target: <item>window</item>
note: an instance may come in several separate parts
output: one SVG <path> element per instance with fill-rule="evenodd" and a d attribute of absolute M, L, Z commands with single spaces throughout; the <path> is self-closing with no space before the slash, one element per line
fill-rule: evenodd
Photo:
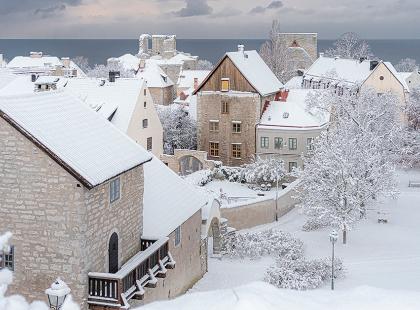
<path fill-rule="evenodd" d="M 221 106 L 221 113 L 224 114 L 228 114 L 229 112 L 229 107 L 228 102 L 224 101 L 222 101 Z"/>
<path fill-rule="evenodd" d="M 384 76 L 380 76 L 380 80 L 383 81 L 384 80 Z"/>
<path fill-rule="evenodd" d="M 221 83 L 221 91 L 224 92 L 228 92 L 230 89 L 230 79 L 228 78 L 222 78 Z"/>
<path fill-rule="evenodd" d="M 232 132 L 235 133 L 241 133 L 241 122 L 239 121 L 232 121 Z"/>
<path fill-rule="evenodd" d="M 147 106 L 147 102 L 145 100 L 144 102 L 144 108 L 148 107 Z"/>
<path fill-rule="evenodd" d="M 174 245 L 177 246 L 181 243 L 181 226 L 178 226 L 175 231 L 175 241 Z"/>
<path fill-rule="evenodd" d="M 147 91 L 145 87 L 144 89 L 144 96 L 148 95 L 147 94 Z"/>
<path fill-rule="evenodd" d="M 112 203 L 119 199 L 120 197 L 120 178 L 116 178 L 110 182 L 110 203 Z"/>
<path fill-rule="evenodd" d="M 219 121 L 217 120 L 210 120 L 209 123 L 209 131 L 214 132 L 220 131 L 219 130 Z"/>
<path fill-rule="evenodd" d="M 307 138 L 307 150 L 313 150 L 314 148 L 313 144 L 314 142 L 314 138 Z"/>
<path fill-rule="evenodd" d="M 274 140 L 274 145 L 275 149 L 282 149 L 283 147 L 283 138 L 279 137 L 275 137 Z"/>
<path fill-rule="evenodd" d="M 260 141 L 261 148 L 263 148 L 267 149 L 269 146 L 269 138 L 267 137 L 262 137 L 261 136 Z"/>
<path fill-rule="evenodd" d="M 239 143 L 233 143 L 232 146 L 232 157 L 235 158 L 240 159 L 241 157 L 241 144 Z"/>
<path fill-rule="evenodd" d="M 289 172 L 291 172 L 295 169 L 297 168 L 297 162 L 289 162 Z"/>
<path fill-rule="evenodd" d="M 148 126 L 148 119 L 143 119 L 142 124 L 143 128 L 147 128 Z"/>
<path fill-rule="evenodd" d="M 217 142 L 210 142 L 209 145 L 210 156 L 217 157 L 219 156 L 219 143 Z"/>
<path fill-rule="evenodd" d="M 289 150 L 297 150 L 297 138 L 289 138 Z"/>
<path fill-rule="evenodd" d="M 148 137 L 147 140 L 147 150 L 150 151 L 152 150 L 152 137 Z"/>
<path fill-rule="evenodd" d="M 0 269 L 2 269 L 2 267 L 10 269 L 12 272 L 14 269 L 14 246 L 10 246 L 10 251 L 7 253 L 0 254 Z"/>

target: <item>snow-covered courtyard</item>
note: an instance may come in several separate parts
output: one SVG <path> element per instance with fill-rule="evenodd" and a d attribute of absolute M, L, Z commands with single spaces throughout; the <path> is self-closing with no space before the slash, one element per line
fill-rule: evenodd
<path fill-rule="evenodd" d="M 336 255 L 342 259 L 346 273 L 345 278 L 336 280 L 336 289 L 340 290 L 354 288 L 366 285 L 372 287 L 395 290 L 409 290 L 420 291 L 420 217 L 420 188 L 408 187 L 409 180 L 414 181 L 420 181 L 420 171 L 416 170 L 398 171 L 398 177 L 400 194 L 396 200 L 388 199 L 376 206 L 371 206 L 367 219 L 360 222 L 348 235 L 348 242 L 345 246 L 339 241 L 336 246 Z M 202 280 L 197 283 L 191 291 L 205 291 L 226 288 L 230 288 L 256 281 L 263 280 L 266 268 L 273 262 L 273 258 L 267 257 L 259 260 L 251 260 L 209 259 L 209 271 Z M 254 228 L 251 231 L 265 230 L 271 228 L 279 229 L 290 233 L 295 237 L 299 238 L 305 243 L 305 254 L 307 258 L 316 258 L 331 257 L 331 246 L 328 235 L 331 229 L 327 228 L 308 232 L 302 231 L 301 227 L 305 221 L 305 217 L 295 208 L 275 223 Z M 387 213 L 388 224 L 378 224 L 377 209 Z M 322 289 L 329 289 L 327 283 Z"/>

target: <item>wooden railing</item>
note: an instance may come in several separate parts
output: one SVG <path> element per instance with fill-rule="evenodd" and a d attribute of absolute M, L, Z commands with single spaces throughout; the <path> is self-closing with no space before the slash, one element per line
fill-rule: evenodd
<path fill-rule="evenodd" d="M 144 296 L 144 287 L 155 287 L 157 283 L 157 278 L 166 276 L 167 269 L 174 268 L 175 262 L 168 250 L 168 238 L 163 238 L 158 240 L 144 239 L 141 240 L 141 251 L 134 256 L 122 266 L 120 270 L 115 274 L 90 272 L 88 275 L 89 279 L 89 291 L 88 304 L 91 306 L 105 306 L 126 309 L 130 308 L 128 302 L 131 298 L 140 299 Z"/>

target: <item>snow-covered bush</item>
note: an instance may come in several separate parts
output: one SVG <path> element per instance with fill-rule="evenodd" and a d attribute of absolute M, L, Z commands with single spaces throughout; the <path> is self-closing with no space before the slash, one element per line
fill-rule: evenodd
<path fill-rule="evenodd" d="M 213 69 L 213 65 L 210 61 L 206 60 L 198 60 L 196 68 L 196 70 L 211 70 Z"/>
<path fill-rule="evenodd" d="M 412 72 L 416 70 L 418 70 L 419 67 L 415 59 L 407 58 L 403 58 L 405 59 L 401 59 L 395 67 L 395 69 L 399 72 Z"/>
<path fill-rule="evenodd" d="M 306 260 L 301 258 L 297 259 L 280 258 L 276 261 L 275 265 L 267 269 L 265 277 L 265 281 L 279 288 L 283 288 L 301 290 L 314 289 L 319 287 L 331 278 L 331 259 L 324 259 Z M 340 259 L 336 258 L 334 262 L 334 271 L 335 277 L 340 277 L 344 274 L 343 269 L 343 265 Z"/>
<path fill-rule="evenodd" d="M 91 70 L 90 65 L 89 67 L 89 62 L 87 58 L 82 56 L 78 56 L 72 59 L 72 61 L 85 73 L 86 73 Z"/>
<path fill-rule="evenodd" d="M 278 180 L 280 180 L 286 176 L 286 170 L 284 166 L 284 161 L 277 157 L 272 157 L 262 158 L 258 157 L 251 163 L 243 166 L 243 174 L 245 179 L 247 183 L 254 183 L 259 184 L 267 182 L 274 183 Z"/>
<path fill-rule="evenodd" d="M 357 33 L 352 32 L 348 32 L 343 34 L 333 44 L 334 47 L 325 51 L 325 55 L 331 57 L 340 56 L 344 58 L 353 59 L 361 59 L 359 58 L 371 59 L 374 57 L 369 45 L 365 40 L 360 39 Z"/>
<path fill-rule="evenodd" d="M 195 150 L 197 147 L 197 126 L 196 121 L 189 116 L 183 109 L 181 106 L 176 105 L 172 105 L 167 107 L 160 107 L 158 110 L 158 114 L 163 127 L 164 153 L 167 154 L 173 154 L 175 149 L 188 149 Z"/>
<path fill-rule="evenodd" d="M 213 178 L 214 174 L 212 170 L 199 170 L 187 176 L 187 179 L 190 184 L 201 186 L 204 186 L 213 180 Z"/>
<path fill-rule="evenodd" d="M 303 255 L 303 243 L 301 240 L 294 238 L 289 234 L 278 230 L 270 229 L 260 232 L 238 233 L 224 236 L 222 240 L 222 252 L 224 256 L 231 258 L 238 258 L 245 259 L 243 258 L 257 259 L 264 256 L 273 255 L 280 257 L 286 257 L 290 259 L 297 259 Z"/>
<path fill-rule="evenodd" d="M 215 179 L 226 180 L 230 181 L 231 182 L 242 182 L 244 181 L 243 172 L 243 168 L 241 167 L 234 167 L 224 166 L 220 164 L 216 164 L 214 169 L 213 170 L 213 175 Z"/>
<path fill-rule="evenodd" d="M 302 227 L 302 230 L 305 231 L 312 231 L 327 227 L 328 227 L 331 225 L 331 221 L 327 218 L 321 218 L 313 217 L 309 217 L 305 223 Z"/>

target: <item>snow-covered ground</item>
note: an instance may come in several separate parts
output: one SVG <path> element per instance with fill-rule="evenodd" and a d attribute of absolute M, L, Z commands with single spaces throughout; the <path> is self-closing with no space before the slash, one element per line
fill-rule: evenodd
<path fill-rule="evenodd" d="M 420 188 L 408 188 L 409 179 L 420 181 L 420 170 L 410 170 L 398 172 L 400 194 L 396 200 L 388 199 L 380 205 L 381 209 L 389 211 L 387 224 L 378 224 L 377 206 L 372 206 L 367 219 L 360 222 L 348 235 L 348 244 L 344 245 L 339 242 L 336 246 L 336 255 L 342 259 L 346 270 L 346 277 L 336 281 L 336 289 L 341 290 L 367 285 L 373 287 L 396 290 L 409 290 L 420 291 Z M 270 257 L 255 261 L 247 260 L 209 259 L 209 272 L 194 287 L 191 291 L 205 291 L 223 288 L 231 288 L 254 281 L 263 280 L 266 267 L 273 261 Z M 254 228 L 250 230 L 262 230 L 270 228 L 274 228 L 289 232 L 303 241 L 305 245 L 305 253 L 308 258 L 329 257 L 331 253 L 331 247 L 328 236 L 330 232 L 328 228 L 310 232 L 304 232 L 301 228 L 305 221 L 304 216 L 300 214 L 299 210 L 294 209 L 275 223 Z M 322 289 L 329 289 L 327 285 Z"/>

